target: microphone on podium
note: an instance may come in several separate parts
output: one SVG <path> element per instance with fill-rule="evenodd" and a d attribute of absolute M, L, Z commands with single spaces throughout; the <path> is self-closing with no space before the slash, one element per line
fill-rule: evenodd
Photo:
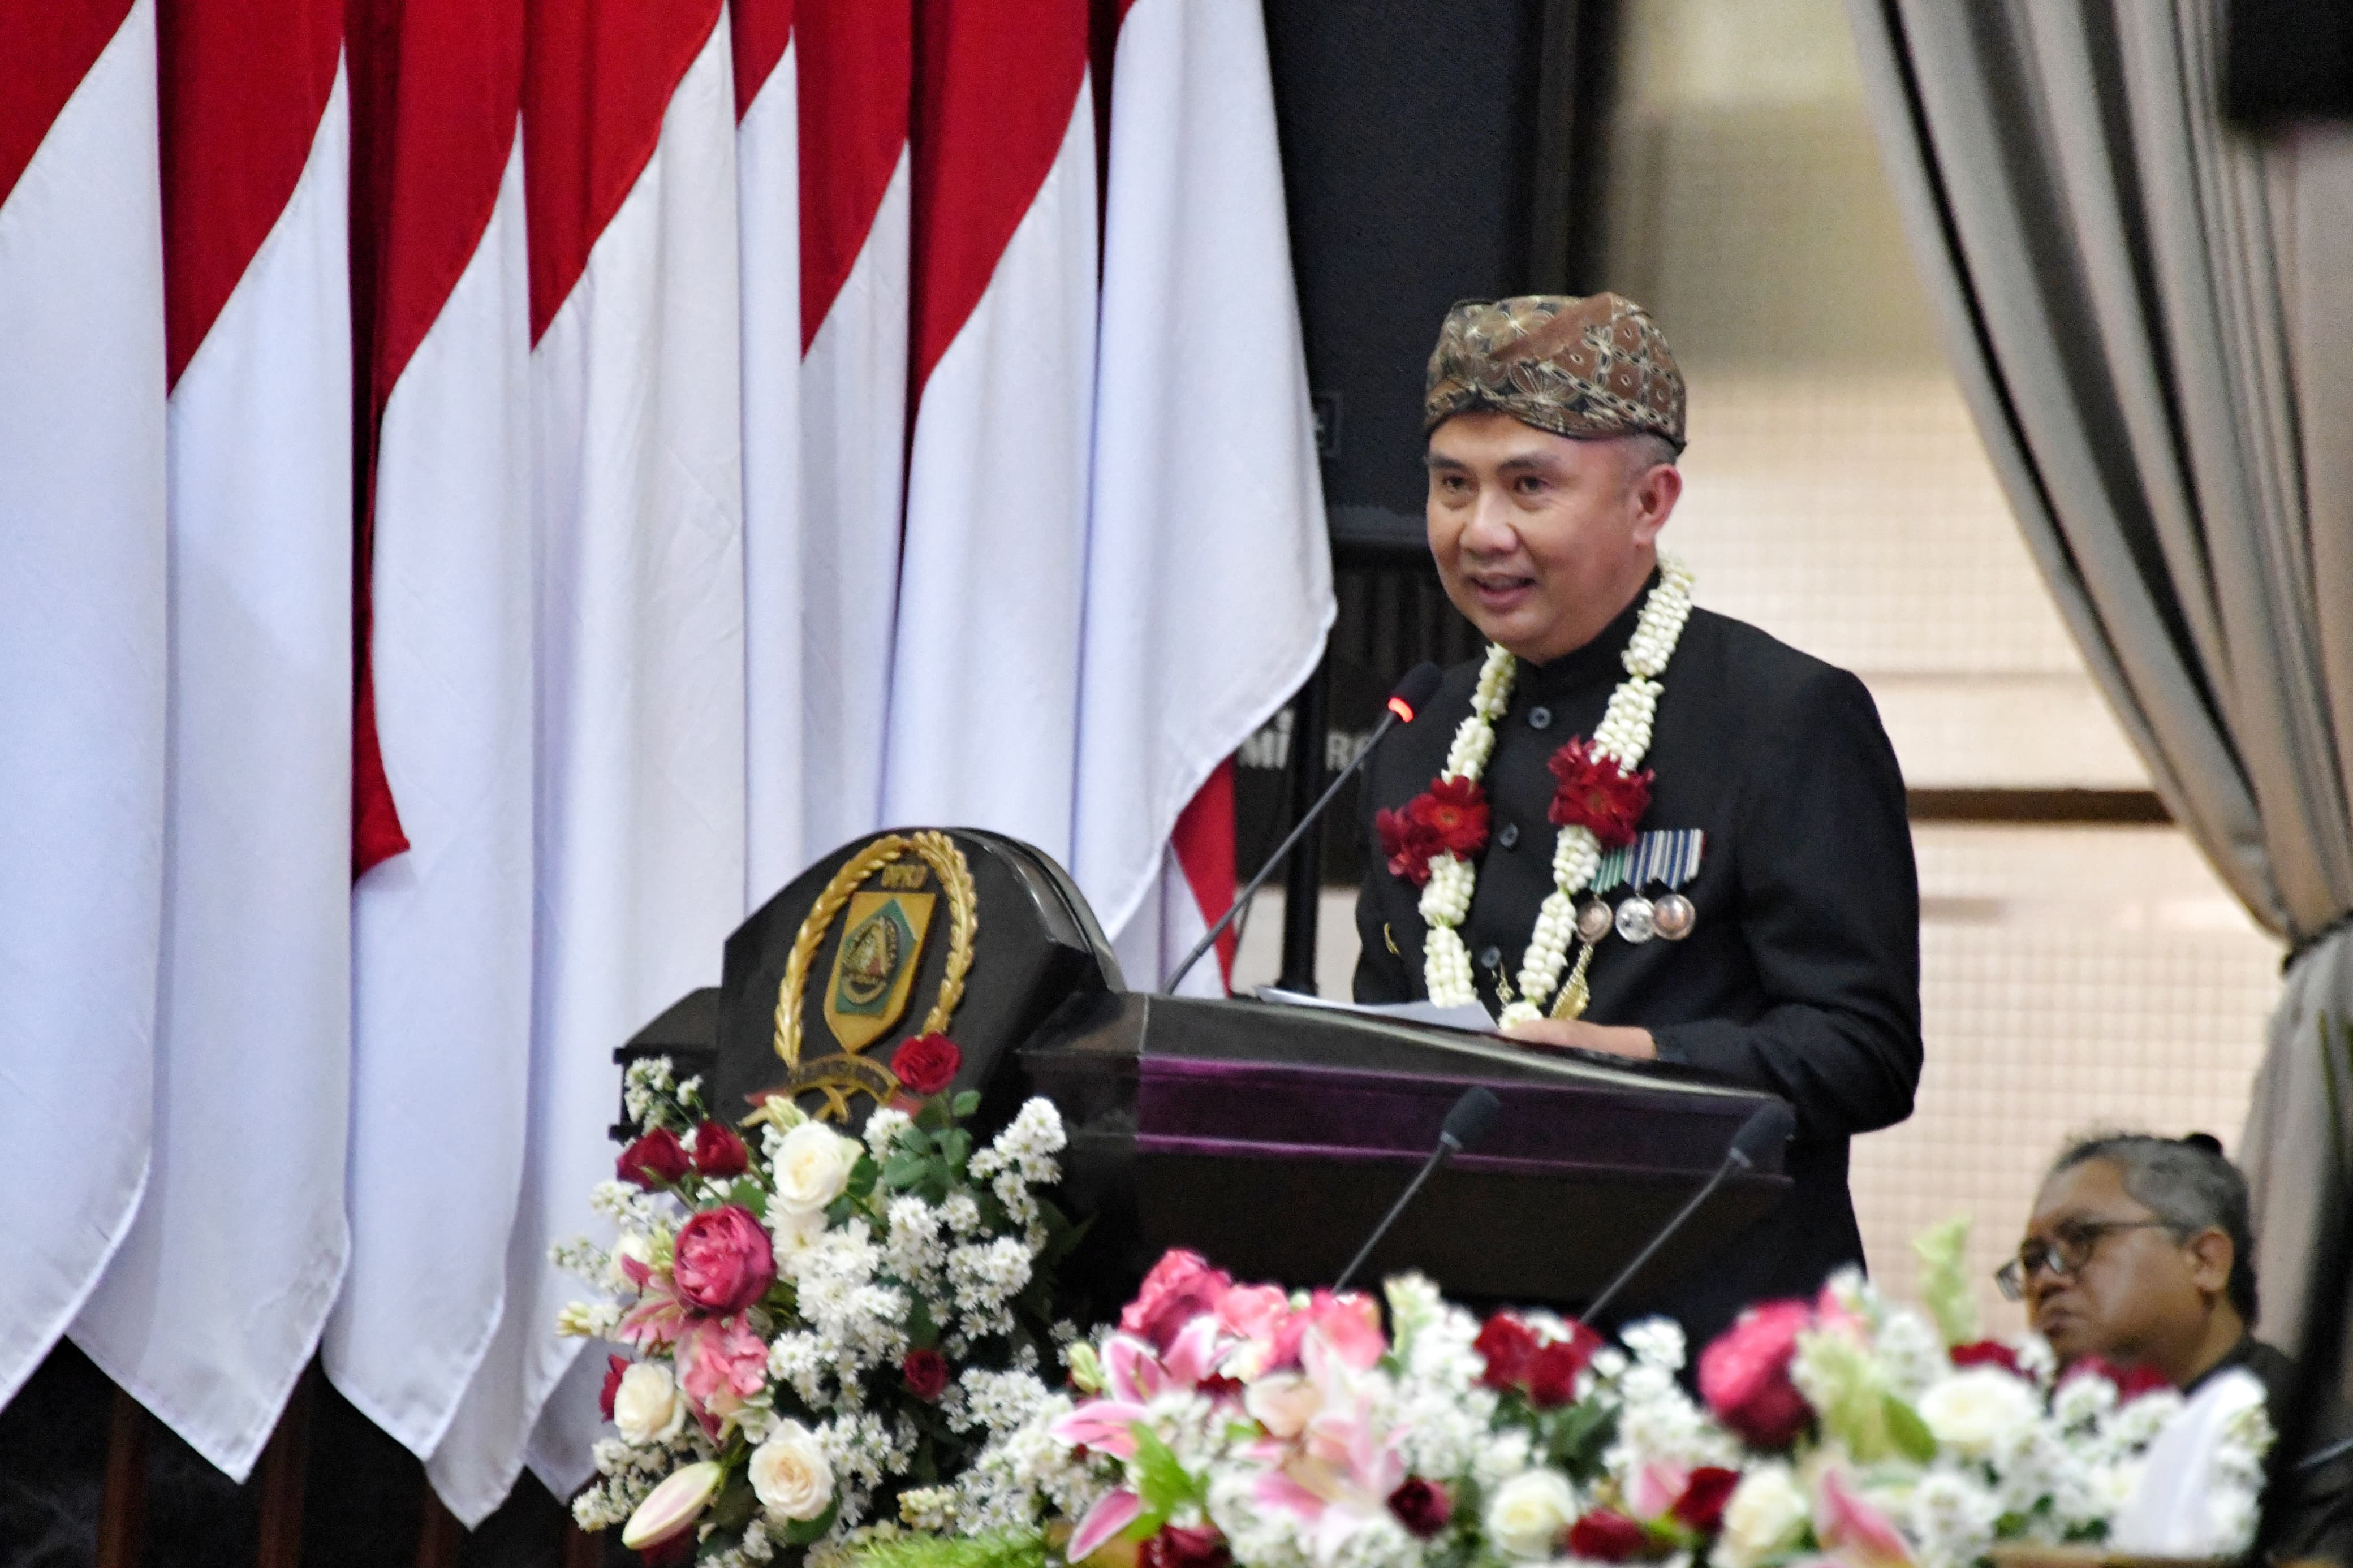
<path fill-rule="evenodd" d="M 1388 698 L 1382 718 L 1354 761 L 1337 775 L 1249 882 L 1237 894 L 1227 910 L 1193 947 L 1165 984 L 1165 991 L 1174 993 L 1184 977 L 1240 915 L 1253 896 L 1333 801 L 1342 785 L 1362 770 L 1374 750 L 1396 724 L 1411 722 L 1417 711 L 1434 695 L 1443 678 L 1439 666 L 1425 660 L 1407 672 Z M 1293 744 L 1321 743 L 1322 737 L 1293 735 Z"/>
<path fill-rule="evenodd" d="M 1704 1184 L 1579 1314 L 1587 1323 L 1596 1322 L 1601 1310 L 1736 1170 L 1753 1170 L 1758 1158 L 1788 1141 L 1795 1131 L 1795 1114 L 1787 1103 L 1776 1100 L 1756 1109 L 1736 1132 L 1721 1163 Z"/>
<path fill-rule="evenodd" d="M 1453 1155 L 1479 1142 L 1491 1130 L 1502 1109 L 1496 1096 L 1484 1087 L 1472 1086 L 1460 1096 L 1446 1116 L 1437 1143 L 1413 1180 L 1377 1224 L 1332 1288 L 1335 1293 L 1344 1289 L 1437 1168 Z"/>

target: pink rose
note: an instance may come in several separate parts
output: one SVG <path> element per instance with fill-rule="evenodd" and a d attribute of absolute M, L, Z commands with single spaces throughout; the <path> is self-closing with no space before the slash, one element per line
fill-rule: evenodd
<path fill-rule="evenodd" d="M 1307 1326 L 1343 1363 L 1356 1370 L 1370 1369 L 1389 1348 L 1381 1325 L 1377 1303 L 1369 1295 L 1356 1291 L 1336 1295 L 1327 1289 L 1316 1289 L 1303 1316 Z"/>
<path fill-rule="evenodd" d="M 767 1344 L 739 1317 L 702 1321 L 678 1341 L 677 1357 L 683 1370 L 680 1384 L 711 1426 L 766 1384 Z"/>
<path fill-rule="evenodd" d="M 1798 1335 L 1811 1326 L 1813 1314 L 1807 1302 L 1788 1300 L 1765 1303 L 1744 1311 L 1733 1325 L 1706 1348 L 1700 1358 L 1698 1379 L 1701 1394 L 1711 1409 L 1733 1431 L 1758 1447 L 1783 1447 L 1795 1440 L 1811 1420 L 1810 1409 L 1788 1375 Z"/>
<path fill-rule="evenodd" d="M 1229 1275 L 1209 1266 L 1199 1255 L 1186 1249 L 1171 1249 L 1155 1264 L 1141 1284 L 1136 1298 L 1121 1312 L 1120 1328 L 1148 1340 L 1156 1349 L 1166 1353 L 1187 1323 L 1196 1317 L 1215 1311 L 1219 1302 L 1234 1283 Z"/>
<path fill-rule="evenodd" d="M 1230 1287 L 1218 1301 L 1217 1311 L 1221 1322 L 1240 1339 L 1271 1344 L 1293 1316 L 1287 1294 L 1276 1285 L 1262 1285 Z"/>
<path fill-rule="evenodd" d="M 672 1277 L 678 1297 L 688 1305 L 720 1316 L 737 1312 L 757 1301 L 775 1280 L 776 1271 L 770 1238 L 759 1221 L 742 1205 L 729 1205 L 691 1215 L 680 1229 L 675 1241 Z"/>

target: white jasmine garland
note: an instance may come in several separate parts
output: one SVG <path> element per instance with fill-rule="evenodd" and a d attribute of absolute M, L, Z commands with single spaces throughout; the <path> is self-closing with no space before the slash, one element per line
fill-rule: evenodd
<path fill-rule="evenodd" d="M 1662 554 L 1660 581 L 1646 598 L 1634 633 L 1620 658 L 1629 676 L 1613 692 L 1593 738 L 1593 750 L 1631 775 L 1648 751 L 1662 673 L 1691 611 L 1692 572 L 1679 560 Z M 1558 989 L 1575 935 L 1575 899 L 1598 871 L 1602 849 L 1589 829 L 1575 824 L 1558 830 L 1552 868 L 1555 886 L 1541 906 L 1517 977 L 1518 995 L 1503 1011 L 1505 1024 L 1540 1019 Z M 1440 1005 L 1461 1005 L 1477 1000 L 1469 954 L 1458 932 L 1475 892 L 1476 870 L 1469 862 L 1443 850 L 1431 857 L 1419 910 L 1425 923 L 1424 979 L 1429 998 Z M 1494 721 L 1507 712 L 1517 659 L 1499 645 L 1491 645 L 1478 677 L 1470 713 L 1458 727 L 1440 779 L 1480 780 L 1495 746 Z"/>

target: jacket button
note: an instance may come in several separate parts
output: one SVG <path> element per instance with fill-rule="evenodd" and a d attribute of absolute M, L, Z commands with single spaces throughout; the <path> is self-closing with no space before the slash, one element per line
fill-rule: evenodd
<path fill-rule="evenodd" d="M 1518 840 L 1519 831 L 1516 824 L 1506 823 L 1497 834 L 1497 842 L 1501 847 L 1508 850 L 1514 847 Z"/>
<path fill-rule="evenodd" d="M 1499 968 L 1502 961 L 1502 953 L 1499 946 L 1491 944 L 1482 949 L 1477 956 L 1476 962 L 1480 968 L 1492 971 Z"/>
<path fill-rule="evenodd" d="M 1528 723 L 1532 729 L 1541 731 L 1548 729 L 1552 720 L 1552 715 L 1548 707 L 1540 705 L 1532 709 L 1528 715 Z"/>

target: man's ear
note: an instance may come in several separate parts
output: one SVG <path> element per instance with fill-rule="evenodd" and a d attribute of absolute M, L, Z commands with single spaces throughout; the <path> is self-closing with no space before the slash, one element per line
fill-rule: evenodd
<path fill-rule="evenodd" d="M 2229 1236 L 2219 1227 L 2209 1226 L 2191 1237 L 2183 1246 L 2190 1262 L 2193 1282 L 2201 1291 L 2220 1295 L 2226 1290 L 2235 1260 L 2235 1248 Z"/>
<path fill-rule="evenodd" d="M 1638 510 L 1634 531 L 1636 543 L 1651 543 L 1667 522 L 1680 497 L 1683 483 L 1680 470 L 1670 463 L 1654 466 L 1635 481 L 1635 498 Z"/>

